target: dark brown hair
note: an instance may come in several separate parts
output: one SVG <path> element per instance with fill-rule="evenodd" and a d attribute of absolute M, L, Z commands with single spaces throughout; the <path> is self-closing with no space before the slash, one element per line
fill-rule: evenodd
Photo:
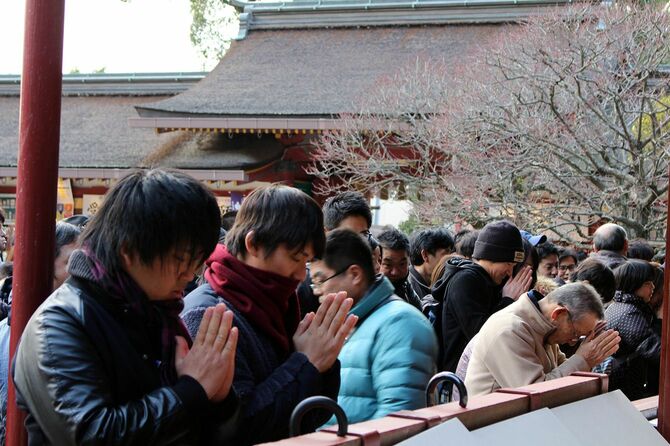
<path fill-rule="evenodd" d="M 226 236 L 226 245 L 229 252 L 233 255 L 246 255 L 245 239 L 248 233 L 253 231 L 253 244 L 263 248 L 266 256 L 271 255 L 282 243 L 290 250 L 301 250 L 311 241 L 315 257 L 321 258 L 325 244 L 325 236 L 322 211 L 316 202 L 310 197 L 298 189 L 282 185 L 272 185 L 257 189 L 250 194 L 243 202 L 235 219 L 235 223 Z"/>

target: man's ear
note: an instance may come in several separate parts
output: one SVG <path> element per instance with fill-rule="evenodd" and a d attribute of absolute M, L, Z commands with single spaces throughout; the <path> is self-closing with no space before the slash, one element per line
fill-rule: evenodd
<path fill-rule="evenodd" d="M 628 248 L 629 247 L 628 240 L 626 240 L 624 241 L 624 245 L 623 252 L 621 254 L 625 256 L 627 256 Z"/>
<path fill-rule="evenodd" d="M 429 260 L 429 254 L 427 250 L 423 249 L 421 251 L 421 256 L 423 260 L 424 263 L 427 263 Z"/>
<path fill-rule="evenodd" d="M 263 254 L 261 249 L 257 246 L 254 240 L 254 231 L 252 230 L 247 233 L 245 237 L 245 249 L 248 254 L 254 257 L 260 258 Z"/>
<path fill-rule="evenodd" d="M 559 318 L 561 314 L 565 313 L 567 311 L 566 307 L 558 306 L 551 311 L 550 318 L 552 321 L 556 321 Z"/>
<path fill-rule="evenodd" d="M 360 286 L 364 284 L 365 280 L 365 275 L 362 268 L 358 265 L 354 264 L 348 268 L 349 275 L 350 273 L 352 278 L 351 281 L 354 286 Z"/>
<path fill-rule="evenodd" d="M 136 256 L 132 255 L 128 250 L 125 244 L 125 243 L 121 245 L 120 251 L 120 255 L 121 263 L 124 269 L 126 269 L 130 268 L 133 264 Z"/>

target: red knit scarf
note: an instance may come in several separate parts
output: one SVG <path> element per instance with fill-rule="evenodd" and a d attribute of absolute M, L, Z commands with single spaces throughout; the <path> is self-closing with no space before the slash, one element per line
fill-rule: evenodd
<path fill-rule="evenodd" d="M 292 336 L 295 332 L 300 319 L 299 305 L 296 291 L 299 281 L 252 267 L 244 263 L 229 253 L 224 245 L 219 244 L 206 262 L 207 268 L 205 275 L 207 281 L 217 294 L 225 299 L 238 311 L 256 328 L 267 336 L 274 344 L 282 357 L 286 357 L 292 348 Z"/>

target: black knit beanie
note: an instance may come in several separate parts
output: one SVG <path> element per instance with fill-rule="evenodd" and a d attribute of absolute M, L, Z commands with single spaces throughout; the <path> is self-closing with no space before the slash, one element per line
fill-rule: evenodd
<path fill-rule="evenodd" d="M 487 224 L 480 232 L 475 244 L 474 250 L 472 257 L 476 259 L 482 259 L 497 262 L 515 262 L 519 263 L 524 261 L 524 252 L 521 235 L 517 227 L 509 221 L 503 220 Z"/>

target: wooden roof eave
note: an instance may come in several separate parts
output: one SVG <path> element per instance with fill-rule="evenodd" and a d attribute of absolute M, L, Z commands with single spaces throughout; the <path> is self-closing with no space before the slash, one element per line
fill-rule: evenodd
<path fill-rule="evenodd" d="M 153 128 L 160 132 L 180 130 L 215 131 L 220 131 L 232 133 L 313 133 L 339 129 L 341 125 L 338 119 L 318 118 L 230 118 L 226 117 L 214 118 L 168 117 L 140 117 L 138 118 L 128 118 L 128 125 L 132 128 Z"/>
<path fill-rule="evenodd" d="M 112 179 L 119 179 L 123 177 L 127 174 L 138 169 L 134 168 L 120 169 L 122 168 L 58 168 L 58 176 L 61 178 L 89 178 Z M 248 174 L 243 170 L 214 170 L 192 169 L 177 169 L 199 180 L 206 181 L 248 181 Z M 18 177 L 18 167 L 0 167 L 0 178 L 5 177 Z"/>
<path fill-rule="evenodd" d="M 211 117 L 207 118 L 189 117 L 141 117 L 137 118 L 128 118 L 128 125 L 132 128 L 153 128 L 160 132 L 174 131 L 178 130 L 215 131 L 234 133 L 272 133 L 276 134 L 287 133 L 301 133 L 306 134 L 321 133 L 325 131 L 340 130 L 344 128 L 344 123 L 341 119 L 333 118 L 253 118 Z M 388 131 L 388 127 L 380 128 L 371 128 L 380 124 L 376 123 L 371 125 L 370 131 Z"/>

